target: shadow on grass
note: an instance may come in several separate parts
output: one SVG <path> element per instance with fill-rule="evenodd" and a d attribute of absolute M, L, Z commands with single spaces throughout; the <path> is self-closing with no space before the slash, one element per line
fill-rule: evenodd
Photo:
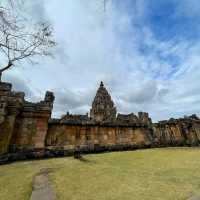
<path fill-rule="evenodd" d="M 82 157 L 78 159 L 80 161 L 84 163 L 92 164 L 96 164 L 96 161 L 87 159 L 87 158 Z"/>

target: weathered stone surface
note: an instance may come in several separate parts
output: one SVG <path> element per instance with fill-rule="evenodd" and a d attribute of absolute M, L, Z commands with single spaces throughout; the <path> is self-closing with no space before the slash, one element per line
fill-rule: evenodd
<path fill-rule="evenodd" d="M 81 152 L 89 153 L 90 152 L 116 151 L 123 150 L 131 150 L 141 148 L 173 146 L 199 146 L 200 142 L 200 119 L 195 115 L 178 119 L 172 119 L 156 123 L 152 123 L 151 119 L 148 114 L 144 112 L 139 112 L 137 116 L 133 113 L 129 114 L 118 114 L 110 95 L 103 84 L 101 83 L 96 95 L 92 104 L 92 108 L 89 115 L 73 115 L 68 113 L 59 119 L 51 119 L 51 114 L 55 97 L 52 92 L 47 92 L 43 101 L 37 103 L 33 103 L 25 101 L 23 92 L 13 92 L 11 84 L 0 82 L 0 164 L 16 160 L 72 155 L 76 148 L 79 147 Z"/>
<path fill-rule="evenodd" d="M 200 144 L 200 120 L 194 115 L 192 115 L 192 116 L 179 119 L 171 119 L 168 121 L 162 121 L 156 124 L 155 123 L 153 127 L 154 129 L 154 133 L 156 138 L 156 142 L 161 145 L 189 145 L 191 146 Z"/>
<path fill-rule="evenodd" d="M 16 118 L 16 117 L 20 111 L 23 103 L 24 101 L 24 93 L 19 93 L 13 92 L 11 91 L 12 87 L 11 84 L 7 83 L 0 82 L 0 154 L 7 153 L 9 148 L 10 142 L 14 129 Z"/>
<path fill-rule="evenodd" d="M 111 98 L 111 97 L 108 92 L 104 86 L 103 82 L 102 81 L 99 88 L 97 91 L 96 95 L 92 104 L 92 108 L 90 111 L 90 115 L 93 120 L 98 121 L 104 121 L 108 120 L 111 121 L 115 119 L 117 111 L 115 105 L 114 107 L 114 103 Z"/>
<path fill-rule="evenodd" d="M 29 149 L 40 148 L 44 148 L 45 140 L 47 132 L 48 126 L 48 121 L 51 115 L 53 105 L 54 97 L 51 92 L 46 92 L 45 100 L 38 103 L 31 103 L 24 100 L 24 96 L 25 96 L 23 92 L 15 92 L 11 91 L 12 87 L 10 83 L 4 83 L 0 82 L 0 154 L 6 153 L 9 151 L 13 152 L 19 148 L 20 149 L 24 148 Z"/>
<path fill-rule="evenodd" d="M 88 114 L 84 115 L 73 115 L 68 113 L 70 112 L 67 112 L 67 114 L 61 117 L 60 122 L 62 123 L 75 124 L 79 124 L 88 123 L 90 122 L 90 118 L 89 118 Z"/>
<path fill-rule="evenodd" d="M 112 146 L 116 144 L 121 145 L 147 145 L 151 144 L 151 139 L 150 130 L 142 127 L 121 127 L 105 126 L 101 126 L 85 125 L 81 126 L 62 124 L 64 125 L 58 124 L 50 124 L 46 141 L 47 146 L 63 147 L 66 149 L 74 149 L 77 145 L 84 149 L 89 146 L 89 148 L 93 149 L 97 146 Z"/>

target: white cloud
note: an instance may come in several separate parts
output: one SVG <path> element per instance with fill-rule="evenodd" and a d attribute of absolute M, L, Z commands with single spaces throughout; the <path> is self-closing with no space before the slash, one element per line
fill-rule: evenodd
<path fill-rule="evenodd" d="M 54 117 L 63 114 L 69 110 L 75 113 L 83 113 L 88 112 L 96 90 L 100 81 L 103 80 L 110 91 L 117 105 L 119 112 L 129 112 L 148 111 L 154 120 L 165 119 L 172 117 L 179 117 L 185 114 L 199 113 L 198 105 L 200 98 L 198 94 L 199 89 L 200 61 L 199 56 L 200 42 L 193 43 L 189 41 L 178 40 L 174 38 L 169 41 L 159 41 L 151 30 L 144 21 L 147 14 L 148 4 L 146 1 L 136 1 L 134 12 L 127 12 L 126 4 L 122 7 L 117 6 L 117 2 L 108 4 L 106 14 L 103 10 L 103 5 L 98 1 L 90 0 L 86 1 L 78 0 L 63 0 L 41 1 L 37 0 L 32 4 L 27 5 L 31 14 L 37 7 L 39 11 L 32 14 L 34 19 L 42 19 L 46 18 L 51 21 L 55 29 L 55 35 L 58 42 L 57 52 L 54 59 L 49 58 L 40 61 L 40 65 L 31 67 L 27 64 L 22 68 L 17 68 L 7 74 L 19 77 L 25 81 L 29 89 L 19 87 L 25 91 L 31 90 L 38 99 L 38 96 L 43 97 L 45 90 L 53 90 L 56 96 L 56 100 L 54 110 Z M 173 66 L 169 58 L 173 56 L 179 62 Z M 149 52 L 142 52 L 140 47 L 142 47 Z M 174 73 L 174 66 L 176 69 Z"/>

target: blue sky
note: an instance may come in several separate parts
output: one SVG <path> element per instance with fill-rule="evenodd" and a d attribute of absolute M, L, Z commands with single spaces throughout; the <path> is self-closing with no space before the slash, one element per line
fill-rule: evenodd
<path fill-rule="evenodd" d="M 28 63 L 21 64 L 5 74 L 4 80 L 13 82 L 15 90 L 25 90 L 28 100 L 37 101 L 42 99 L 46 90 L 54 91 L 56 98 L 53 115 L 57 118 L 68 111 L 75 113 L 85 113 L 89 111 L 95 93 L 100 81 L 104 81 L 114 100 L 119 112 L 124 113 L 143 111 L 149 112 L 154 121 L 196 113 L 200 114 L 199 106 L 200 102 L 200 56 L 200 5 L 199 0 L 108 0 L 105 13 L 103 7 L 103 0 L 58 0 L 50 0 L 25 1 L 24 9 L 33 21 L 49 20 L 54 27 L 56 40 L 58 45 L 54 51 L 54 58 L 38 59 L 39 64 L 33 66 Z"/>

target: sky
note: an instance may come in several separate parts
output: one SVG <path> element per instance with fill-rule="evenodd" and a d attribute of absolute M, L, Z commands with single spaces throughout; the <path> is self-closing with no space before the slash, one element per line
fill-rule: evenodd
<path fill-rule="evenodd" d="M 53 117 L 59 117 L 69 111 L 75 114 L 83 114 L 89 112 L 96 91 L 101 81 L 103 81 L 111 95 L 117 107 L 118 113 L 136 113 L 140 111 L 148 112 L 153 121 L 182 117 L 193 113 L 200 114 L 200 28 L 200 5 L 199 0 L 167 0 L 163 1 L 157 0 L 107 0 L 106 8 L 104 12 L 103 0 L 27 0 L 23 5 L 24 10 L 32 20 L 37 22 L 48 20 L 52 24 L 57 45 L 53 52 L 55 57 L 38 59 L 37 64 L 23 63 L 5 73 L 2 80 L 12 82 L 14 90 L 21 90 L 26 92 L 26 99 L 33 102 L 42 100 L 47 90 L 53 91 L 56 98 L 53 111 Z"/>

